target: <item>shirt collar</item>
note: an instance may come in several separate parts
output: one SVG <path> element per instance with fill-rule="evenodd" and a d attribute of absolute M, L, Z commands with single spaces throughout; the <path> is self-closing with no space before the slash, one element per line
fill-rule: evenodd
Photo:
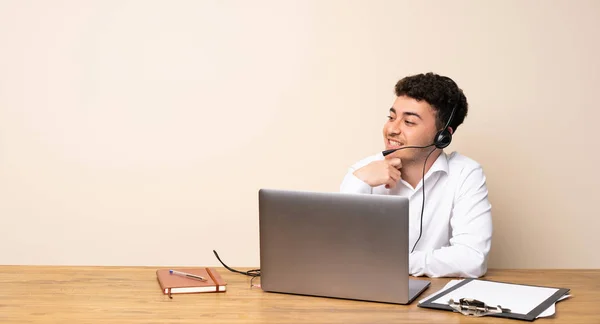
<path fill-rule="evenodd" d="M 432 174 L 438 171 L 442 171 L 446 173 L 448 175 L 449 171 L 448 159 L 446 154 L 443 150 L 436 160 L 427 173 L 428 174 Z"/>
<path fill-rule="evenodd" d="M 432 165 L 425 175 L 424 180 L 425 182 L 437 172 L 445 172 L 447 175 L 449 171 L 448 160 L 446 154 L 442 151 L 436 160 Z M 415 192 L 419 190 L 423 185 L 423 178 L 412 191 Z M 412 189 L 410 185 L 403 180 L 402 180 L 405 185 Z"/>
<path fill-rule="evenodd" d="M 448 158 L 445 152 L 443 150 L 436 160 L 432 165 L 425 175 L 425 181 L 437 172 L 444 172 L 447 174 L 449 173 L 449 169 Z M 419 190 L 422 186 L 422 179 L 415 188 L 411 188 L 413 187 L 401 178 L 400 181 L 403 185 L 405 187 L 411 190 L 411 192 L 409 195 Z M 384 159 L 383 155 L 380 153 L 380 159 Z"/>

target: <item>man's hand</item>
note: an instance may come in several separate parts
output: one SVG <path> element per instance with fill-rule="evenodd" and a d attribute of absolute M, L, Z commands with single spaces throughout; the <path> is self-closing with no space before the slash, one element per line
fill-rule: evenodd
<path fill-rule="evenodd" d="M 357 170 L 353 173 L 356 177 L 373 187 L 379 186 L 385 184 L 388 189 L 394 188 L 400 179 L 401 175 L 400 169 L 402 165 L 400 158 L 391 158 L 372 162 L 365 166 Z"/>

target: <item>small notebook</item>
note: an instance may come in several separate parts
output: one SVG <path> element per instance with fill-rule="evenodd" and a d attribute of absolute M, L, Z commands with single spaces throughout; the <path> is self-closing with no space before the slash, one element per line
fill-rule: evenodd
<path fill-rule="evenodd" d="M 157 279 L 164 294 L 168 294 L 171 299 L 171 294 L 193 293 L 216 292 L 226 292 L 227 284 L 215 269 L 206 267 L 207 268 L 178 268 L 173 270 L 175 270 L 200 276 L 206 278 L 206 281 L 202 281 L 173 274 L 170 273 L 170 269 L 160 269 L 156 271 Z"/>

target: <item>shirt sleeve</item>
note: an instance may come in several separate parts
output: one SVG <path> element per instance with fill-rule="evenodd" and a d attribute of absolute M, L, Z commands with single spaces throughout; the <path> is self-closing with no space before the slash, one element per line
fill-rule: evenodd
<path fill-rule="evenodd" d="M 415 251 L 410 256 L 410 273 L 415 276 L 444 277 L 461 277 L 474 278 L 483 276 L 487 271 L 487 260 L 491 245 L 492 227 L 491 205 L 488 199 L 488 193 L 485 176 L 481 167 L 477 167 L 468 174 L 459 188 L 452 211 L 450 222 L 452 231 L 449 246 L 434 250 L 426 251 Z"/>
<path fill-rule="evenodd" d="M 340 192 L 345 193 L 350 193 L 371 194 L 372 192 L 372 187 L 354 175 L 353 172 L 357 170 L 351 167 L 348 171 L 343 180 L 340 186 Z"/>
<path fill-rule="evenodd" d="M 382 159 L 384 157 L 381 155 L 374 155 L 363 159 L 359 161 L 350 167 L 347 172 L 340 186 L 340 192 L 347 193 L 372 194 L 373 189 L 371 186 L 354 175 L 355 171 L 365 166 L 374 161 Z"/>

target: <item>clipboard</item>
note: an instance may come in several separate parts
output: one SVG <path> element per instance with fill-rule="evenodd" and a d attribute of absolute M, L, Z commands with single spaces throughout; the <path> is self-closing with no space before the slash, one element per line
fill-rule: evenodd
<path fill-rule="evenodd" d="M 449 304 L 449 300 L 459 300 L 465 298 L 471 298 L 480 301 L 493 308 L 499 306 L 505 309 L 509 309 L 509 312 L 491 313 L 484 315 L 488 316 L 530 321 L 535 320 L 542 312 L 550 307 L 555 303 L 563 296 L 568 293 L 571 289 L 518 284 L 498 281 L 471 278 L 465 279 L 451 287 L 438 292 L 431 296 L 426 297 L 423 301 L 418 304 L 418 307 L 442 310 L 455 311 Z"/>

